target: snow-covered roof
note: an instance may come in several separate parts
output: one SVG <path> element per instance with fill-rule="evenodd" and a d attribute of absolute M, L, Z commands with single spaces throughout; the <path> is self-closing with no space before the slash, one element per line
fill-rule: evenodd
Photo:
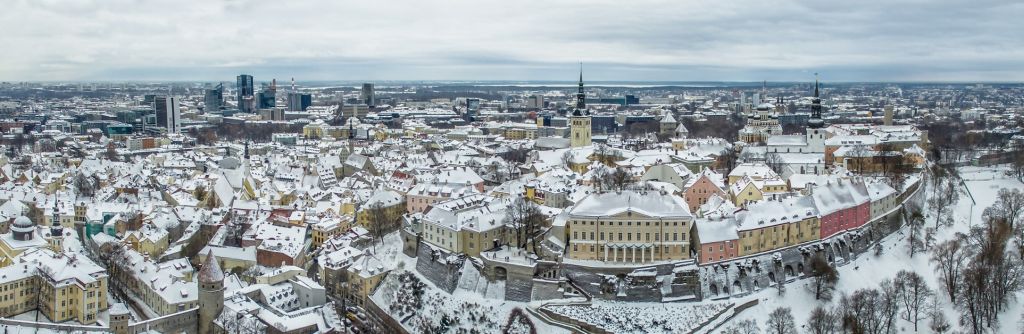
<path fill-rule="evenodd" d="M 593 193 L 569 209 L 569 215 L 577 217 L 603 217 L 615 215 L 626 212 L 634 212 L 650 217 L 692 218 L 687 205 L 681 197 L 672 194 L 655 191 L 645 191 L 641 192 L 631 191 Z"/>

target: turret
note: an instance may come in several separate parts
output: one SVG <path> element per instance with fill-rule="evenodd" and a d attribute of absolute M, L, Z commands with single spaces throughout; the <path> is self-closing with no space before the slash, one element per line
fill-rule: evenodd
<path fill-rule="evenodd" d="M 213 333 L 213 322 L 219 315 L 223 308 L 224 302 L 224 273 L 218 264 L 210 249 L 204 261 L 198 277 L 199 291 L 199 334 L 208 334 Z"/>

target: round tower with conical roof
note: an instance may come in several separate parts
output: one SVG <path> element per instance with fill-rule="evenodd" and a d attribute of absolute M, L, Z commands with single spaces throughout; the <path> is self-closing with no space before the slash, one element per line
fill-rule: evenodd
<path fill-rule="evenodd" d="M 222 310 L 224 305 L 224 274 L 218 263 L 210 250 L 207 255 L 202 267 L 198 275 L 199 293 L 198 297 L 199 305 L 199 334 L 208 334 L 213 333 L 213 320 L 217 318 Z"/>

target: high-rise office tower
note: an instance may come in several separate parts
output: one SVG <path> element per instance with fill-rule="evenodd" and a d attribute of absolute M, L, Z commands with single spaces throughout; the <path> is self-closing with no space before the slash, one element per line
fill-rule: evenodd
<path fill-rule="evenodd" d="M 371 83 L 364 83 L 361 90 L 360 99 L 363 103 L 370 107 L 375 107 L 374 85 Z"/>
<path fill-rule="evenodd" d="M 268 86 L 264 84 L 257 98 L 257 109 L 267 109 L 276 107 L 276 93 L 277 89 L 276 84 L 276 79 L 273 79 L 270 85 Z"/>
<path fill-rule="evenodd" d="M 252 75 L 242 74 L 237 77 L 236 85 L 238 109 L 240 112 L 247 113 L 252 113 L 255 108 L 254 99 L 254 85 Z"/>
<path fill-rule="evenodd" d="M 214 89 L 210 89 L 206 90 L 205 94 L 204 103 L 204 110 L 209 113 L 210 112 L 218 111 L 222 109 L 224 105 L 223 102 L 224 102 L 223 91 L 224 91 L 223 84 L 218 84 Z"/>
<path fill-rule="evenodd" d="M 168 96 L 154 96 L 153 106 L 155 113 L 157 126 L 164 127 L 167 131 L 167 133 L 179 133 L 181 125 L 180 108 L 180 103 L 177 98 Z"/>
<path fill-rule="evenodd" d="M 887 104 L 884 108 L 884 117 L 883 124 L 887 126 L 889 126 L 893 125 L 894 110 L 892 105 L 891 104 Z"/>
<path fill-rule="evenodd" d="M 311 94 L 295 93 L 288 93 L 287 103 L 288 111 L 305 111 L 311 104 Z"/>

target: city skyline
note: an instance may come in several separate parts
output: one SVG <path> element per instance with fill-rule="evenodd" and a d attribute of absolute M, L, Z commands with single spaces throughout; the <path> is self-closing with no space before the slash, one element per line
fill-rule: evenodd
<path fill-rule="evenodd" d="M 972 2 L 930 1 L 827 3 L 797 1 L 784 3 L 734 2 L 726 3 L 641 1 L 625 6 L 615 2 L 523 2 L 516 6 L 488 1 L 452 4 L 416 1 L 389 4 L 249 1 L 228 1 L 206 6 L 195 3 L 136 2 L 128 0 L 74 3 L 51 1 L 14 2 L 1 14 L 0 26 L 7 31 L 0 41 L 14 52 L 0 60 L 0 81 L 229 81 L 241 72 L 261 78 L 297 78 L 301 81 L 571 81 L 581 60 L 586 64 L 588 81 L 709 82 L 806 81 L 819 71 L 827 82 L 1015 82 L 1024 80 L 1024 70 L 1018 63 L 1024 51 L 1016 39 L 1024 30 L 1014 19 L 1024 13 L 1024 4 L 1001 1 Z"/>

